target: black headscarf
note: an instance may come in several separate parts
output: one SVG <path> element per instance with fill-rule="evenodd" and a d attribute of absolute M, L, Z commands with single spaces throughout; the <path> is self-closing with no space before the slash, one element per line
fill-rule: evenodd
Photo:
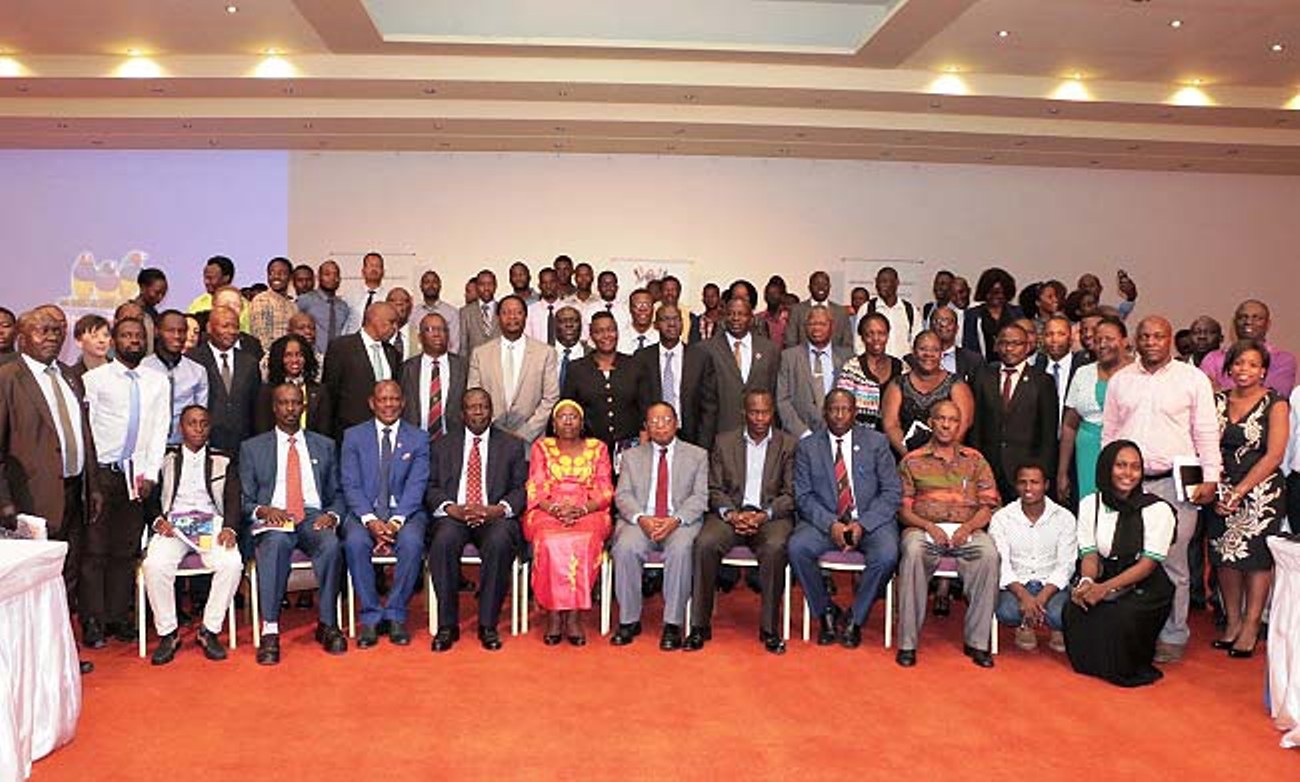
<path fill-rule="evenodd" d="M 1146 507 L 1163 500 L 1155 495 L 1145 492 L 1140 483 L 1126 496 L 1119 494 L 1114 484 L 1113 471 L 1119 452 L 1126 448 L 1133 448 L 1142 460 L 1141 449 L 1131 440 L 1116 440 L 1105 446 L 1099 455 L 1096 468 L 1096 483 L 1102 502 L 1108 507 L 1118 512 L 1119 516 L 1110 548 L 1110 558 L 1125 561 L 1136 559 L 1142 553 L 1144 540 L 1144 524 L 1142 512 Z"/>

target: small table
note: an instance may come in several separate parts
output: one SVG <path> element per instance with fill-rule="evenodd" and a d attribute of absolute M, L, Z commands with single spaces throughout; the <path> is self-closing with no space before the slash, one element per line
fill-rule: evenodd
<path fill-rule="evenodd" d="M 1275 561 L 1275 572 L 1272 602 L 1269 614 L 1269 632 L 1267 643 L 1269 674 L 1269 691 L 1274 725 L 1285 732 L 1280 742 L 1283 748 L 1300 748 L 1300 543 L 1277 537 L 1270 537 L 1267 542 Z"/>
<path fill-rule="evenodd" d="M 21 780 L 30 776 L 32 763 L 73 739 L 81 706 L 81 678 L 77 648 L 72 632 L 62 571 L 68 546 L 66 542 L 48 541 L 0 541 L 0 780 Z"/>

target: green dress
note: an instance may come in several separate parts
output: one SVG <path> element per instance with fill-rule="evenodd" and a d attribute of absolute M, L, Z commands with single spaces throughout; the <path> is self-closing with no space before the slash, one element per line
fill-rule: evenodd
<path fill-rule="evenodd" d="M 1083 365 L 1076 371 L 1066 395 L 1065 406 L 1074 409 L 1081 418 L 1075 441 L 1075 478 L 1077 486 L 1074 496 L 1085 497 L 1096 491 L 1096 464 L 1102 448 L 1102 414 L 1108 381 L 1099 379 L 1096 363 Z"/>

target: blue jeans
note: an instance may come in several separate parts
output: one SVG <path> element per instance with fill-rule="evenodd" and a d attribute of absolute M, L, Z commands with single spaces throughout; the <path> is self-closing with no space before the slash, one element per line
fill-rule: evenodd
<path fill-rule="evenodd" d="M 1018 599 L 1010 590 L 1004 589 L 999 591 L 999 595 L 995 608 L 995 616 L 1000 623 L 1010 626 L 1020 626 L 1023 618 Z M 1067 598 L 1067 591 L 1058 591 L 1049 598 L 1045 607 L 1046 619 L 1051 630 L 1063 630 L 1062 615 Z M 1031 595 L 1037 596 L 1044 587 L 1044 583 L 1034 580 L 1023 585 Z"/>

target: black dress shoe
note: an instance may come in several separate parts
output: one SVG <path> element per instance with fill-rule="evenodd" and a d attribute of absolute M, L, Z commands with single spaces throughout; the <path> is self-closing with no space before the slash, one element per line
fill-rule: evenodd
<path fill-rule="evenodd" d="M 853 649 L 858 648 L 861 643 L 861 626 L 855 623 L 850 623 L 846 628 L 841 638 L 841 644 L 844 648 Z"/>
<path fill-rule="evenodd" d="M 446 652 L 452 649 L 455 643 L 459 640 L 460 632 L 458 626 L 450 626 L 452 627 L 440 628 L 436 633 L 431 646 L 432 651 L 437 652 Z"/>
<path fill-rule="evenodd" d="M 994 667 L 994 661 L 990 652 L 986 650 L 977 649 L 969 645 L 964 645 L 964 653 L 971 658 L 975 665 L 984 668 L 990 668 Z"/>
<path fill-rule="evenodd" d="M 105 630 L 106 634 L 119 641 L 126 643 L 135 643 L 138 639 L 137 628 L 130 622 L 111 622 L 105 624 Z"/>
<path fill-rule="evenodd" d="M 896 655 L 896 662 L 899 666 L 906 667 L 915 667 L 917 660 L 916 650 L 906 650 L 900 649 Z"/>
<path fill-rule="evenodd" d="M 832 602 L 820 617 L 820 627 L 817 641 L 818 645 L 823 646 L 834 644 L 838 637 L 838 626 L 842 617 L 842 610 Z"/>
<path fill-rule="evenodd" d="M 543 644 L 549 646 L 554 646 L 560 644 L 563 639 L 562 634 L 558 633 L 552 634 L 543 634 Z"/>
<path fill-rule="evenodd" d="M 357 649 L 364 649 L 374 647 L 378 642 L 378 635 L 377 628 L 373 626 L 362 625 L 356 641 Z"/>
<path fill-rule="evenodd" d="M 586 637 L 584 633 L 580 633 L 576 634 L 571 634 L 566 637 L 571 646 L 582 647 L 586 645 L 587 641 Z"/>
<path fill-rule="evenodd" d="M 277 665 L 280 661 L 280 646 L 278 634 L 262 634 L 256 657 L 256 662 L 260 665 Z"/>
<path fill-rule="evenodd" d="M 760 631 L 760 639 L 766 652 L 777 655 L 783 655 L 786 651 L 786 644 L 779 634 Z"/>
<path fill-rule="evenodd" d="M 87 648 L 92 649 L 103 649 L 107 644 L 102 626 L 96 619 L 88 619 L 83 622 L 82 645 Z"/>
<path fill-rule="evenodd" d="M 683 650 L 690 652 L 702 650 L 707 641 L 711 640 L 711 629 L 707 628 L 699 628 L 697 627 L 692 629 L 682 645 Z"/>
<path fill-rule="evenodd" d="M 1235 638 L 1228 640 L 1216 639 L 1211 642 L 1211 646 L 1215 649 L 1220 650 L 1227 650 L 1232 649 L 1237 639 Z"/>
<path fill-rule="evenodd" d="M 410 644 L 411 637 L 403 622 L 390 620 L 388 630 L 388 636 L 390 640 L 394 645 L 405 646 Z"/>
<path fill-rule="evenodd" d="M 681 626 L 674 624 L 666 623 L 663 628 L 659 648 L 663 651 L 674 651 L 682 648 L 682 635 Z"/>
<path fill-rule="evenodd" d="M 635 637 L 641 635 L 641 623 L 638 621 L 628 624 L 624 624 L 620 623 L 619 627 L 611 638 L 611 644 L 615 646 L 624 646 L 629 644 L 633 641 Z"/>
<path fill-rule="evenodd" d="M 89 661 L 79 661 L 80 672 L 83 676 L 94 671 L 94 664 Z"/>
<path fill-rule="evenodd" d="M 477 633 L 481 646 L 486 650 L 491 651 L 495 651 L 502 648 L 502 642 L 497 627 L 480 626 Z"/>
<path fill-rule="evenodd" d="M 151 664 L 155 666 L 160 666 L 170 663 L 174 658 L 177 651 L 181 644 L 179 637 L 178 632 L 174 630 L 170 633 L 161 637 L 158 645 L 151 657 Z"/>
<path fill-rule="evenodd" d="M 334 655 L 342 654 L 347 651 L 347 639 L 337 626 L 318 623 L 315 634 L 316 639 L 327 653 Z"/>
<path fill-rule="evenodd" d="M 219 661 L 227 659 L 228 654 L 226 650 L 221 644 L 217 636 L 206 628 L 201 626 L 196 635 L 196 642 L 207 659 L 213 661 Z"/>

